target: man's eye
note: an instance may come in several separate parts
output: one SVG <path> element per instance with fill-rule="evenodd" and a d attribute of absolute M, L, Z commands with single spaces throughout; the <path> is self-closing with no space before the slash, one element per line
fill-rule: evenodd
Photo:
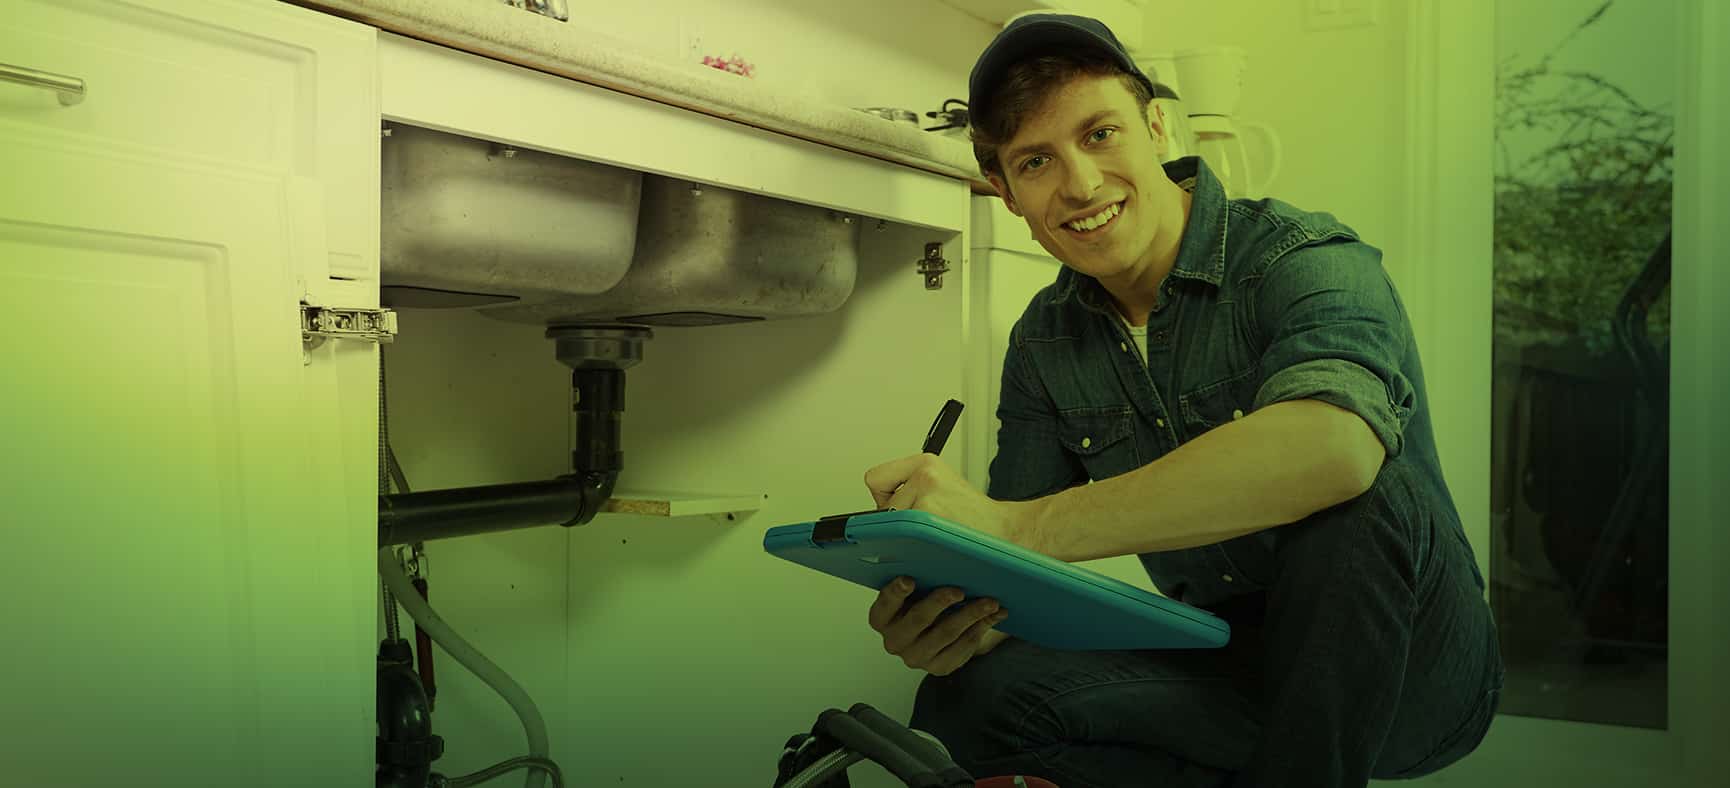
<path fill-rule="evenodd" d="M 1097 142 L 1104 140 L 1115 133 L 1115 129 L 1107 127 L 1095 130 L 1089 137 Z"/>
<path fill-rule="evenodd" d="M 1022 166 L 1022 171 L 1031 171 L 1042 166 L 1044 156 L 1035 156 L 1026 160 Z"/>

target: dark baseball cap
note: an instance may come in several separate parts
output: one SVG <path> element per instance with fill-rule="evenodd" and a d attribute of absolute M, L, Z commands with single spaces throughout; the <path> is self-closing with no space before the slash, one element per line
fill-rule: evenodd
<path fill-rule="evenodd" d="M 1109 56 L 1119 67 L 1146 85 L 1150 92 L 1155 90 L 1154 84 L 1136 65 L 1120 42 L 1104 23 L 1089 17 L 1061 14 L 1030 14 L 1016 19 L 1004 27 L 978 58 L 970 76 L 968 109 L 971 115 L 978 116 L 1008 69 L 1017 62 L 1031 55 L 1059 51 L 1092 50 Z"/>

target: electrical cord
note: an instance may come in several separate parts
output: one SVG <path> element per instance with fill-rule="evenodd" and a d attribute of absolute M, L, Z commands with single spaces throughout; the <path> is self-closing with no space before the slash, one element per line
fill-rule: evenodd
<path fill-rule="evenodd" d="M 385 355 L 381 347 L 378 362 L 378 492 L 381 497 L 388 494 L 390 482 L 387 469 L 395 466 L 391 455 L 388 440 L 388 412 L 387 408 Z M 399 610 L 389 586 L 381 581 L 381 602 L 387 639 L 393 641 L 400 639 Z"/>

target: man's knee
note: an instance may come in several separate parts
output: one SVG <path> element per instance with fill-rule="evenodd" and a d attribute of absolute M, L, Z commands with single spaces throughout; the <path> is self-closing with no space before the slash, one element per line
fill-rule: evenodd
<path fill-rule="evenodd" d="M 1409 497 L 1400 495 L 1399 482 L 1388 482 L 1389 489 L 1373 488 L 1356 498 L 1317 513 L 1302 521 L 1271 529 L 1270 549 L 1277 571 L 1303 574 L 1311 570 L 1350 581 L 1352 575 L 1337 575 L 1341 566 L 1372 566 L 1392 569 L 1409 585 L 1414 585 L 1423 568 L 1420 563 L 1428 551 L 1430 539 L 1429 518 L 1411 504 Z"/>
<path fill-rule="evenodd" d="M 973 660 L 948 676 L 925 676 L 918 687 L 909 727 L 929 733 L 941 741 L 957 762 L 964 765 L 1007 755 L 1026 746 L 1028 710 L 1042 701 L 1028 681 L 1028 671 L 1035 668 L 1021 651 L 1025 644 L 1010 640 L 989 654 Z"/>
<path fill-rule="evenodd" d="M 955 758 L 977 757 L 987 748 L 988 733 L 998 712 L 995 706 L 1001 695 L 989 686 L 988 670 L 975 661 L 947 676 L 926 675 L 921 681 L 916 694 L 909 727 L 929 733 L 939 739 Z"/>

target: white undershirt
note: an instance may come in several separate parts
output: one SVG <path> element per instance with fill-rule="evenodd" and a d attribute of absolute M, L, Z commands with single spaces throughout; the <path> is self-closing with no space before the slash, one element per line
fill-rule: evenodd
<path fill-rule="evenodd" d="M 1145 324 L 1139 327 L 1134 326 L 1114 305 L 1113 312 L 1129 332 L 1142 361 L 1146 366 L 1149 352 L 1147 336 L 1148 332 Z M 1178 183 L 1179 188 L 1192 194 L 1196 185 L 1196 178 L 1192 177 Z"/>
<path fill-rule="evenodd" d="M 1145 366 L 1148 357 L 1147 328 L 1145 324 L 1139 327 L 1131 324 L 1121 313 L 1114 309 L 1114 312 L 1128 331 L 1139 355 Z"/>

